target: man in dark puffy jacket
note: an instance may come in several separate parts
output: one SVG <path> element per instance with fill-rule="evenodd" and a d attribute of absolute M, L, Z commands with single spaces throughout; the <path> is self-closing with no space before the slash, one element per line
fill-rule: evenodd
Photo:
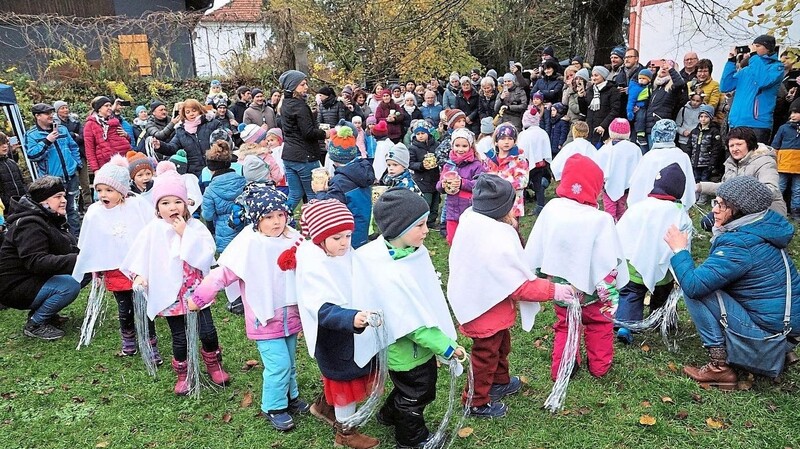
<path fill-rule="evenodd" d="M 245 112 L 249 106 L 249 103 L 252 98 L 249 87 L 245 86 L 240 86 L 236 91 L 237 101 L 231 106 L 229 110 L 233 115 L 235 120 L 239 123 L 243 123 L 243 118 Z"/>
<path fill-rule="evenodd" d="M 332 128 L 338 124 L 341 119 L 348 120 L 348 111 L 344 104 L 340 101 L 338 99 L 334 90 L 327 86 L 325 86 L 319 89 L 318 116 L 318 122 L 321 124 L 327 124 Z"/>
<path fill-rule="evenodd" d="M 179 114 L 170 119 L 166 105 L 160 101 L 154 100 L 150 105 L 150 114 L 145 129 L 145 135 L 154 137 L 163 142 L 167 142 L 171 140 L 175 132 L 175 127 L 180 121 Z"/>

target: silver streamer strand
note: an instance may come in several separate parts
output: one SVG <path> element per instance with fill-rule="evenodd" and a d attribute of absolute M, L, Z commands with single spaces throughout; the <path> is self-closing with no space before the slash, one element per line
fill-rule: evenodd
<path fill-rule="evenodd" d="M 199 399 L 200 391 L 200 374 L 199 333 L 198 312 L 188 311 L 185 318 L 186 328 L 187 350 L 187 381 L 189 385 L 189 395 Z"/>
<path fill-rule="evenodd" d="M 577 353 L 579 346 L 579 339 L 581 320 L 581 306 L 579 301 L 576 299 L 569 303 L 567 309 L 567 318 L 568 328 L 567 339 L 559 365 L 557 377 L 556 381 L 550 394 L 544 404 L 544 408 L 553 413 L 557 412 L 563 407 L 571 375 L 574 368 Z"/>
<path fill-rule="evenodd" d="M 469 355 L 465 353 L 464 358 L 460 360 L 454 357 L 445 361 L 449 368 L 450 378 L 450 384 L 448 394 L 448 407 L 439 426 L 428 442 L 424 445 L 424 449 L 449 449 L 455 441 L 454 437 L 463 426 L 471 406 L 474 393 L 474 380 L 473 369 Z M 464 369 L 462 363 L 467 363 L 467 399 L 465 405 L 461 406 L 458 377 L 463 373 Z M 456 424 L 452 430 L 452 434 L 448 443 L 448 434 L 447 430 L 454 413 L 457 407 L 461 407 L 461 413 Z"/>
<path fill-rule="evenodd" d="M 83 346 L 88 346 L 91 342 L 95 332 L 95 328 L 98 321 L 102 323 L 104 316 L 104 302 L 106 290 L 104 276 L 97 276 L 92 279 L 90 294 L 89 293 L 85 315 L 83 322 L 81 326 L 81 331 L 78 343 L 76 349 L 80 349 Z"/>
<path fill-rule="evenodd" d="M 345 419 L 342 423 L 346 428 L 355 428 L 363 425 L 372 418 L 377 411 L 381 402 L 388 372 L 388 332 L 386 326 L 383 326 L 383 316 L 382 312 L 371 312 L 368 317 L 368 323 L 375 333 L 376 347 L 381 348 L 376 355 L 376 372 L 372 383 L 370 395 L 354 414 Z"/>
<path fill-rule="evenodd" d="M 139 350 L 147 372 L 150 376 L 155 377 L 157 372 L 157 366 L 153 356 L 154 352 L 150 342 L 148 325 L 149 321 L 147 313 L 147 297 L 144 288 L 139 285 L 133 287 L 133 299 L 135 328 Z"/>

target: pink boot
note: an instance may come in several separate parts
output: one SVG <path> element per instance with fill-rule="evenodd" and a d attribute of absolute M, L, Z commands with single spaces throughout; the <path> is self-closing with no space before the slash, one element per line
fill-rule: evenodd
<path fill-rule="evenodd" d="M 230 378 L 229 374 L 223 370 L 221 362 L 221 347 L 215 351 L 211 352 L 207 352 L 201 348 L 201 354 L 208 373 L 213 383 L 217 385 L 224 386 L 229 382 Z"/>
<path fill-rule="evenodd" d="M 173 358 L 172 361 L 172 367 L 175 372 L 177 376 L 177 381 L 174 388 L 174 392 L 176 395 L 183 396 L 189 394 L 189 385 L 187 381 L 187 373 L 188 369 L 186 361 L 180 362 Z"/>

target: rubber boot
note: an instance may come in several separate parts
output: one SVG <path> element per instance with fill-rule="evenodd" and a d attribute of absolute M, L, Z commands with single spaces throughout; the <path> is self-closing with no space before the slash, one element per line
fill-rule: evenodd
<path fill-rule="evenodd" d="M 735 372 L 727 363 L 727 350 L 723 347 L 712 347 L 708 349 L 710 359 L 709 363 L 699 368 L 689 366 L 685 366 L 683 370 L 685 374 L 697 382 L 703 384 L 723 390 L 732 390 L 736 389 L 737 383 L 737 376 Z"/>
<path fill-rule="evenodd" d="M 212 382 L 217 385 L 222 386 L 227 385 L 230 380 L 229 373 L 225 372 L 222 366 L 221 347 L 215 351 L 211 352 L 207 352 L 201 348 L 201 354 L 207 370 Z"/>
<path fill-rule="evenodd" d="M 337 421 L 334 425 L 336 432 L 334 444 L 334 447 L 344 447 L 356 449 L 369 449 L 377 447 L 381 442 L 377 439 L 360 433 L 356 427 L 349 428 Z"/>
<path fill-rule="evenodd" d="M 134 329 L 121 329 L 122 345 L 120 354 L 123 356 L 132 356 L 138 353 L 138 349 L 136 337 L 136 333 Z"/>
<path fill-rule="evenodd" d="M 172 367 L 175 372 L 177 376 L 177 381 L 174 388 L 174 392 L 176 395 L 183 396 L 187 395 L 189 392 L 189 384 L 187 381 L 187 376 L 188 366 L 186 362 L 180 362 L 173 358 L 172 361 Z"/>
<path fill-rule="evenodd" d="M 152 359 L 156 366 L 160 366 L 163 365 L 163 360 L 158 349 L 158 341 L 157 337 L 153 337 L 148 340 L 152 349 Z"/>
<path fill-rule="evenodd" d="M 324 393 L 320 393 L 315 400 L 310 409 L 311 414 L 328 425 L 333 427 L 336 420 L 335 415 L 334 407 L 328 404 L 325 398 Z"/>

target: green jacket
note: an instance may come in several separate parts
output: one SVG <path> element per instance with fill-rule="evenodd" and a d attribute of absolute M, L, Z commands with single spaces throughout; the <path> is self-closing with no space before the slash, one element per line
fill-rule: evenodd
<path fill-rule="evenodd" d="M 446 358 L 450 358 L 457 347 L 457 343 L 451 339 L 438 328 L 421 327 L 399 339 L 388 347 L 388 366 L 390 371 L 408 371 L 427 362 L 433 355 L 440 355 Z"/>

